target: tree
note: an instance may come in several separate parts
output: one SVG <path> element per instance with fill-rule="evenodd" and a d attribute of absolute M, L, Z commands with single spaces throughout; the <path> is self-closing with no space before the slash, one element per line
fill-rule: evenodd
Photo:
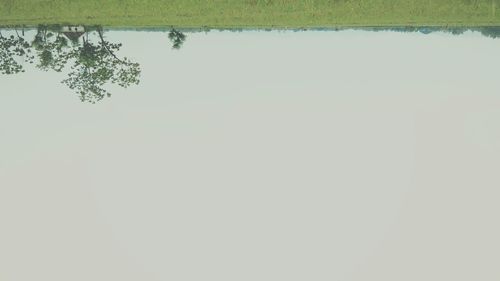
<path fill-rule="evenodd" d="M 487 37 L 494 38 L 496 38 L 500 37 L 500 28 L 498 27 L 484 27 L 479 29 L 479 30 L 481 33 L 481 34 Z"/>
<path fill-rule="evenodd" d="M 67 53 L 68 43 L 68 39 L 58 32 L 55 34 L 47 29 L 47 27 L 39 26 L 35 37 L 31 45 L 36 51 L 38 56 L 39 62 L 36 66 L 40 69 L 46 71 L 50 69 L 60 72 L 62 71 L 66 64 L 68 59 Z"/>
<path fill-rule="evenodd" d="M 133 84 L 138 84 L 141 71 L 139 64 L 131 61 L 127 58 L 119 58 L 116 54 L 120 49 L 123 44 L 117 43 L 111 43 L 105 40 L 102 29 L 98 28 L 97 32 L 100 40 L 96 43 L 91 42 L 87 35 L 83 40 L 83 45 L 73 48 L 68 54 L 68 58 L 73 60 L 74 64 L 71 68 L 67 79 L 61 81 L 76 92 L 82 101 L 94 103 L 101 100 L 106 96 L 111 96 L 110 92 L 103 87 L 109 82 L 125 88 Z"/>
<path fill-rule="evenodd" d="M 169 38 L 173 45 L 173 49 L 180 49 L 185 41 L 186 39 L 186 35 L 179 31 L 175 29 L 171 29 L 171 30 L 168 35 Z"/>
<path fill-rule="evenodd" d="M 118 43 L 111 43 L 105 40 L 102 28 L 97 27 L 98 41 L 93 43 L 89 38 L 88 31 L 83 38 L 83 45 L 79 44 L 78 38 L 74 37 L 70 45 L 66 33 L 61 33 L 59 27 L 51 28 L 44 26 L 39 26 L 37 32 L 31 44 L 18 34 L 5 37 L 0 33 L 0 74 L 15 74 L 24 71 L 22 60 L 29 63 L 36 63 L 36 67 L 45 71 L 53 70 L 61 73 L 69 65 L 68 77 L 61 82 L 77 93 L 81 100 L 94 103 L 112 94 L 104 88 L 108 84 L 116 84 L 125 88 L 133 84 L 138 84 L 141 71 L 139 64 L 131 61 L 127 58 L 119 58 L 117 55 L 122 45 Z"/>
<path fill-rule="evenodd" d="M 16 36 L 12 35 L 5 38 L 0 31 L 0 73 L 5 74 L 14 74 L 25 71 L 22 65 L 19 61 L 24 60 L 25 62 L 32 63 L 34 59 L 34 57 L 31 52 L 30 45 L 23 37 L 19 36 L 16 29 Z"/>

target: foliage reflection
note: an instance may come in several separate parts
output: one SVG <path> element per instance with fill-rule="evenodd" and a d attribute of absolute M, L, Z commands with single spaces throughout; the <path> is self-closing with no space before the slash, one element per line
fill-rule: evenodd
<path fill-rule="evenodd" d="M 68 77 L 61 82 L 67 86 L 75 92 L 82 101 L 94 103 L 112 95 L 106 87 L 112 84 L 125 88 L 139 84 L 141 71 L 139 63 L 133 61 L 126 57 L 119 56 L 119 51 L 123 44 L 111 42 L 107 40 L 101 27 L 75 26 L 39 26 L 33 39 L 29 41 L 24 38 L 24 29 L 20 35 L 20 30 L 14 29 L 15 34 L 5 35 L 0 32 L 0 74 L 16 74 L 25 71 L 23 64 L 33 64 L 39 69 L 44 71 L 67 72 Z M 173 48 L 179 49 L 187 38 L 184 34 L 172 28 L 168 37 L 172 42 Z"/>

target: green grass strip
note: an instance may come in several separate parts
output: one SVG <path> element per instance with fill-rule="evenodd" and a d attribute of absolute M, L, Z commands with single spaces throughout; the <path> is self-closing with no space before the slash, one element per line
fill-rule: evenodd
<path fill-rule="evenodd" d="M 297 28 L 359 26 L 491 26 L 500 25 L 500 0 L 210 0 L 36 0 L 0 0 L 0 25 L 66 24 L 102 25 L 113 27 L 135 26 L 148 27 L 162 26 L 232 28 Z"/>

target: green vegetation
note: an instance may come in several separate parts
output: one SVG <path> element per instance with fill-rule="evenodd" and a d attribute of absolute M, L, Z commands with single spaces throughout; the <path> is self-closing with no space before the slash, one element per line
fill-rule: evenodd
<path fill-rule="evenodd" d="M 485 26 L 500 25 L 500 0 L 0 0 L 0 25 L 20 25 L 61 24 L 65 23 L 122 27 L 129 26 L 157 26 L 234 28 L 243 27 L 266 28 L 296 28 L 352 26 L 423 26 Z"/>
<path fill-rule="evenodd" d="M 25 39 L 23 33 L 15 29 L 15 34 L 4 35 L 0 29 L 0 74 L 13 75 L 24 71 L 23 62 L 33 64 L 40 70 L 61 72 L 66 69 L 68 70 L 68 77 L 62 81 L 79 96 L 81 101 L 94 103 L 112 95 L 105 87 L 111 83 L 125 88 L 135 84 L 139 84 L 141 71 L 139 63 L 133 62 L 126 58 L 121 58 L 117 55 L 122 45 L 121 43 L 113 43 L 106 40 L 101 27 L 88 27 L 83 31 L 63 31 L 57 27 L 39 26 L 33 40 Z M 174 39 L 180 36 L 185 40 L 185 35 L 175 30 L 170 31 L 177 34 Z M 88 33 L 96 33 L 97 40 L 91 38 Z M 177 47 L 173 41 L 174 48 L 180 48 L 183 42 L 180 42 Z"/>

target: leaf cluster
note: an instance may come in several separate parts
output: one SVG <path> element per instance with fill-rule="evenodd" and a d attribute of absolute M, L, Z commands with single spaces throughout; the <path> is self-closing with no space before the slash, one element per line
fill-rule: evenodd
<path fill-rule="evenodd" d="M 135 84 L 139 84 L 141 71 L 139 64 L 126 58 L 121 58 L 117 55 L 123 44 L 109 42 L 105 39 L 101 28 L 97 29 L 98 39 L 94 42 L 84 35 L 81 41 L 72 39 L 70 44 L 65 35 L 59 32 L 50 31 L 46 27 L 40 26 L 31 44 L 22 37 L 12 35 L 5 38 L 0 32 L 0 74 L 13 74 L 25 72 L 22 61 L 33 64 L 34 63 L 39 70 L 60 72 L 69 67 L 68 77 L 62 81 L 80 97 L 81 101 L 94 103 L 112 95 L 106 88 L 110 84 L 115 84 L 121 87 L 126 88 Z"/>
<path fill-rule="evenodd" d="M 32 63 L 34 59 L 34 55 L 32 53 L 30 44 L 22 37 L 12 35 L 5 38 L 0 32 L 0 73 L 3 74 L 17 74 L 15 73 L 25 72 L 24 68 L 21 61 Z"/>

